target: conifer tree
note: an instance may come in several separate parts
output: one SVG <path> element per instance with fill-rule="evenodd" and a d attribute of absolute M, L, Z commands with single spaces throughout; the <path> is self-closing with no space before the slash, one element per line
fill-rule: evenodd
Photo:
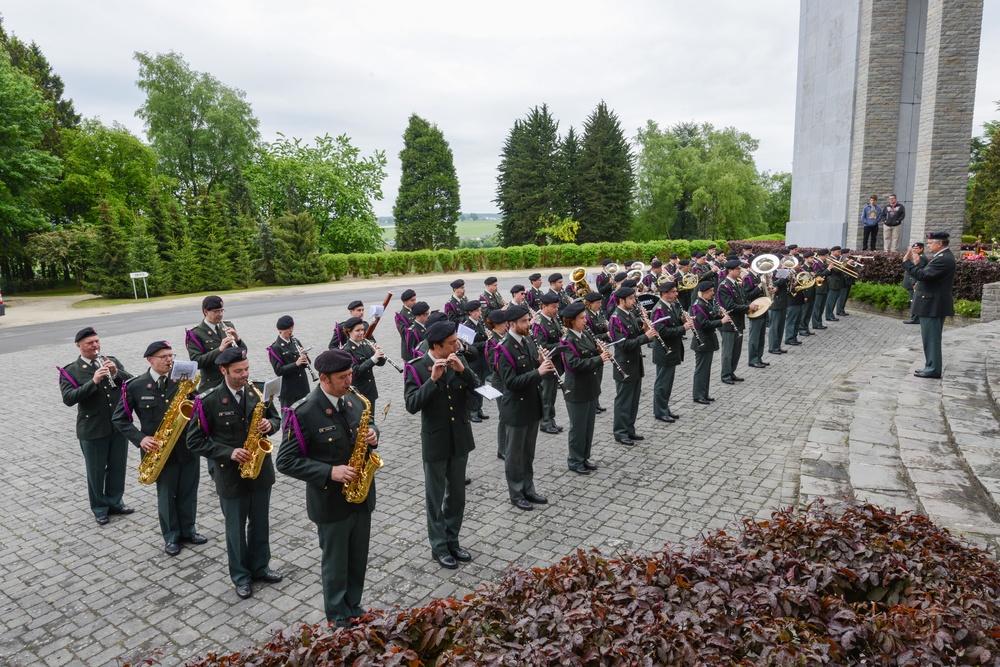
<path fill-rule="evenodd" d="M 609 241 L 627 238 L 631 222 L 631 203 L 634 184 L 633 157 L 617 117 L 602 100 L 585 122 L 580 162 L 581 208 L 578 219 L 580 226 L 577 238 L 578 243 Z"/>
<path fill-rule="evenodd" d="M 319 238 L 315 221 L 307 212 L 298 214 L 286 214 L 274 220 L 272 227 L 274 250 L 274 269 L 276 283 L 284 285 L 317 283 L 326 281 L 326 272 L 319 260 L 318 250 L 319 246 Z"/>

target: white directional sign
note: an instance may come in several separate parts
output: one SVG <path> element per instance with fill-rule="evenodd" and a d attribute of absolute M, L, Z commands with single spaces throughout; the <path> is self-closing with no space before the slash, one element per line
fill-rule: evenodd
<path fill-rule="evenodd" d="M 134 273 L 130 273 L 130 278 L 133 279 L 147 278 L 149 276 L 148 272 L 132 272 Z"/>

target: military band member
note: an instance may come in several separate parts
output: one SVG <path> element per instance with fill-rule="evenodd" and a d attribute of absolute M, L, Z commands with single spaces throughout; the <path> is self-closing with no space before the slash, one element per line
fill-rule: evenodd
<path fill-rule="evenodd" d="M 254 432 L 262 437 L 278 430 L 279 418 L 274 405 L 268 405 L 257 425 L 249 422 L 261 398 L 248 382 L 249 366 L 244 349 L 229 347 L 215 359 L 225 382 L 197 396 L 186 434 L 190 451 L 214 460 L 216 469 L 214 478 L 225 522 L 229 574 L 239 597 L 245 599 L 253 595 L 252 580 L 274 583 L 281 581 L 282 575 L 270 569 L 269 522 L 270 496 L 275 477 L 271 454 L 257 451 L 265 457 L 259 474 L 255 479 L 241 478 L 240 464 L 251 462 L 252 454 L 245 447 L 249 433 Z"/>
<path fill-rule="evenodd" d="M 465 281 L 461 279 L 457 279 L 449 283 L 453 293 L 449 300 L 444 306 L 443 311 L 449 320 L 456 324 L 462 321 L 465 316 L 465 306 L 468 302 L 468 298 L 465 295 L 466 290 L 465 285 Z"/>
<path fill-rule="evenodd" d="M 99 336 L 91 326 L 77 332 L 74 340 L 79 352 L 79 357 L 60 369 L 60 389 L 64 404 L 69 407 L 78 406 L 76 431 L 84 458 L 90 507 L 98 525 L 107 525 L 110 514 L 131 514 L 134 510 L 123 503 L 128 452 L 128 441 L 114 426 L 111 419 L 121 391 L 120 384 L 131 378 L 117 358 L 100 355 L 101 348 Z"/>
<path fill-rule="evenodd" d="M 562 335 L 562 327 L 556 318 L 559 307 L 559 295 L 550 290 L 541 297 L 541 312 L 532 328 L 532 335 L 535 340 L 537 347 L 541 350 L 551 351 L 559 345 Z M 555 374 L 546 374 L 541 380 L 542 408 L 542 413 L 539 426 L 541 431 L 548 434 L 557 434 L 564 430 L 555 423 L 555 402 L 558 389 Z M 562 373 L 561 362 L 557 357 L 552 359 L 558 373 Z"/>
<path fill-rule="evenodd" d="M 788 352 L 780 346 L 784 338 L 786 322 L 786 313 L 790 297 L 788 288 L 789 284 L 788 271 L 787 269 L 780 269 L 774 273 L 773 284 L 774 292 L 771 296 L 772 302 L 768 312 L 769 319 L 768 346 L 769 353 L 779 355 Z"/>
<path fill-rule="evenodd" d="M 904 271 L 904 276 L 902 284 L 903 288 L 906 289 L 909 295 L 910 307 L 910 317 L 902 322 L 905 324 L 919 324 L 919 318 L 913 314 L 914 296 L 916 282 L 910 273 Z M 916 266 L 921 269 L 925 267 L 928 261 L 927 257 L 924 254 L 924 243 L 920 242 L 916 242 L 911 245 L 911 257 Z"/>
<path fill-rule="evenodd" d="M 289 407 L 309 393 L 310 387 L 306 367 L 310 363 L 307 353 L 300 350 L 299 346 L 293 338 L 294 328 L 294 319 L 288 315 L 283 315 L 277 321 L 278 337 L 268 348 L 268 358 L 276 376 L 282 378 L 280 393 L 280 404 L 282 408 Z"/>
<path fill-rule="evenodd" d="M 826 321 L 839 321 L 839 319 L 835 314 L 836 305 L 840 297 L 840 293 L 845 287 L 845 275 L 838 268 L 832 267 L 826 282 L 830 285 L 825 306 L 825 317 Z M 839 262 L 843 261 L 841 246 L 833 246 L 830 250 L 831 257 Z"/>
<path fill-rule="evenodd" d="M 584 296 L 585 312 L 586 321 L 590 332 L 595 340 L 599 340 L 605 343 L 609 343 L 610 339 L 608 321 L 602 305 L 604 301 L 602 293 L 597 292 L 591 292 Z M 606 412 L 607 409 L 602 406 L 598 397 L 596 412 L 601 413 Z M 599 375 L 603 382 L 603 365 L 599 370 Z"/>
<path fill-rule="evenodd" d="M 802 290 L 805 300 L 799 314 L 798 333 L 799 336 L 812 336 L 813 334 L 810 330 L 816 290 L 815 285 Z M 802 254 L 802 262 L 800 269 L 810 273 L 812 272 L 815 254 L 813 251 L 804 251 Z"/>
<path fill-rule="evenodd" d="M 598 467 L 590 461 L 594 434 L 595 421 L 601 388 L 604 363 L 611 359 L 611 351 L 601 352 L 597 345 L 596 340 L 587 328 L 587 318 L 584 303 L 577 301 L 564 308 L 561 314 L 566 331 L 563 341 L 564 349 L 561 356 L 566 368 L 564 379 L 567 391 L 564 395 L 570 428 L 568 436 L 568 454 L 567 461 L 569 470 L 587 476 Z"/>
<path fill-rule="evenodd" d="M 531 286 L 528 290 L 527 295 L 527 304 L 530 309 L 534 311 L 539 311 L 541 304 L 540 299 L 543 293 L 541 288 L 542 282 L 542 278 L 541 274 L 536 272 L 528 276 L 528 281 Z"/>
<path fill-rule="evenodd" d="M 115 427 L 146 456 L 156 451 L 164 444 L 153 438 L 177 394 L 179 381 L 168 378 L 175 358 L 168 341 L 157 341 L 149 345 L 143 353 L 150 369 L 131 380 L 124 387 L 113 416 Z M 175 556 L 180 553 L 182 542 L 197 545 L 207 543 L 207 538 L 196 531 L 197 498 L 200 470 L 198 459 L 188 450 L 185 433 L 181 432 L 156 479 L 158 517 L 166 555 Z M 133 416 L 138 416 L 140 425 L 137 429 L 133 422 Z"/>
<path fill-rule="evenodd" d="M 568 305 L 572 299 L 563 288 L 563 277 L 561 273 L 553 273 L 548 277 L 549 287 L 549 292 L 554 293 L 559 297 L 558 305 L 558 309 L 561 309 Z"/>
<path fill-rule="evenodd" d="M 766 325 L 766 314 L 748 318 L 747 335 L 748 367 L 765 368 L 771 364 L 762 360 L 765 347 Z M 767 296 L 773 300 L 773 293 L 768 292 L 762 277 L 751 271 L 747 271 L 746 275 L 742 279 L 743 288 L 749 299 L 756 293 L 755 299 L 761 296 Z"/>
<path fill-rule="evenodd" d="M 678 300 L 678 292 L 675 283 L 665 281 L 658 286 L 660 299 L 654 308 L 651 318 L 653 322 L 663 321 L 655 325 L 657 332 L 666 345 L 666 348 L 658 343 L 652 344 L 652 360 L 656 367 L 656 374 L 653 390 L 653 413 L 656 420 L 672 424 L 680 416 L 671 410 L 670 403 L 674 381 L 676 366 L 682 362 L 684 357 L 684 341 L 685 333 L 694 327 L 690 320 L 685 321 Z"/>
<path fill-rule="evenodd" d="M 724 266 L 726 275 L 718 290 L 718 302 L 730 315 L 731 321 L 722 327 L 722 348 L 721 379 L 727 384 L 744 381 L 736 373 L 742 351 L 744 334 L 746 327 L 746 315 L 757 310 L 758 306 L 749 302 L 761 295 L 756 289 L 749 295 L 745 293 L 740 279 L 742 268 L 738 259 L 729 259 Z"/>
<path fill-rule="evenodd" d="M 511 303 L 515 305 L 526 305 L 527 294 L 524 285 L 517 284 L 512 287 L 510 291 L 512 298 Z"/>
<path fill-rule="evenodd" d="M 797 244 L 789 244 L 787 247 L 787 251 L 789 255 L 793 256 L 801 262 L 802 258 L 801 253 Z"/>
<path fill-rule="evenodd" d="M 748 244 L 744 244 L 742 247 L 742 252 L 740 256 L 741 261 L 748 264 L 753 260 L 754 256 L 752 245 Z"/>
<path fill-rule="evenodd" d="M 497 363 L 498 347 L 501 343 L 508 329 L 507 310 L 492 310 L 487 319 L 487 327 L 489 331 L 489 337 L 485 346 L 485 360 L 491 371 L 489 382 L 491 386 L 502 394 L 505 390 L 501 376 L 497 369 Z M 502 401 L 497 402 L 498 409 L 501 413 L 497 425 L 497 440 L 498 444 L 497 457 L 503 461 L 506 454 L 506 427 L 502 420 Z"/>
<path fill-rule="evenodd" d="M 232 347 L 245 350 L 246 346 L 233 326 L 232 322 L 223 320 L 224 308 L 223 300 L 218 296 L 208 296 L 203 299 L 202 307 L 204 318 L 202 322 L 186 332 L 185 341 L 190 360 L 195 361 L 198 365 L 201 378 L 198 390 L 202 392 L 210 388 L 218 386 L 222 383 L 222 376 L 215 362 L 221 352 Z"/>
<path fill-rule="evenodd" d="M 316 358 L 314 368 L 320 374 L 319 386 L 288 410 L 291 428 L 286 429 L 276 460 L 277 469 L 284 474 L 306 482 L 307 517 L 316 524 L 321 552 L 321 577 L 326 621 L 345 628 L 365 613 L 361 603 L 367 568 L 371 529 L 371 516 L 376 504 L 376 482 L 372 479 L 366 499 L 361 503 L 348 502 L 343 492 L 344 484 L 354 482 L 361 472 L 350 465 L 364 408 L 363 403 L 350 393 L 352 378 L 352 360 L 347 350 L 327 350 Z M 378 432 L 371 420 L 364 437 L 365 444 L 371 449 L 378 446 Z"/>
<path fill-rule="evenodd" d="M 471 301 L 466 304 L 466 317 L 462 324 L 476 332 L 474 339 L 470 347 L 475 351 L 475 355 L 469 357 L 467 363 L 476 375 L 479 381 L 480 385 L 486 383 L 489 370 L 486 358 L 486 345 L 488 338 L 487 330 L 482 318 L 482 307 L 480 301 Z M 468 403 L 470 420 L 476 424 L 490 418 L 482 412 L 483 398 L 480 394 L 476 393 L 468 397 Z"/>
<path fill-rule="evenodd" d="M 848 298 L 853 284 L 857 281 L 853 276 L 845 273 L 844 276 L 844 287 L 838 296 L 835 313 L 839 317 L 846 317 L 850 315 L 846 311 L 846 302 Z M 848 247 L 842 250 L 842 257 L 849 266 L 853 263 L 849 256 L 851 251 Z M 851 268 L 857 268 L 852 266 Z"/>
<path fill-rule="evenodd" d="M 414 317 L 412 309 L 417 301 L 416 292 L 411 289 L 406 289 L 401 296 L 402 307 L 395 315 L 394 320 L 395 326 L 400 337 L 400 357 L 405 361 L 410 359 L 409 350 L 406 339 L 407 332 L 414 322 Z"/>
<path fill-rule="evenodd" d="M 336 349 L 344 347 L 348 339 L 348 337 L 341 322 L 335 322 L 332 336 L 329 344 L 328 349 Z M 348 304 L 348 319 L 355 318 L 361 319 L 367 332 L 368 323 L 363 320 L 365 310 L 362 300 L 354 300 Z"/>
<path fill-rule="evenodd" d="M 534 510 L 534 504 L 546 504 L 547 499 L 537 493 L 534 485 L 533 466 L 540 420 L 542 416 L 541 401 L 541 380 L 556 371 L 551 359 L 541 362 L 538 348 L 530 333 L 530 310 L 524 306 L 510 306 L 508 310 L 508 332 L 498 348 L 497 368 L 502 380 L 505 392 L 501 400 L 500 418 L 506 427 L 505 475 L 512 504 L 523 511 Z"/>
<path fill-rule="evenodd" d="M 954 316 L 953 287 L 956 269 L 956 260 L 949 246 L 949 232 L 936 231 L 927 233 L 926 249 L 931 256 L 923 267 L 915 265 L 912 247 L 904 256 L 903 268 L 916 282 L 912 314 L 919 318 L 922 342 L 925 355 L 925 368 L 914 372 L 920 378 L 941 378 L 943 362 L 941 341 L 945 316 Z"/>
<path fill-rule="evenodd" d="M 602 271 L 595 277 L 595 285 L 597 292 L 602 296 L 602 305 L 606 308 L 608 302 L 615 288 L 612 277 L 607 274 L 606 269 L 608 265 L 613 263 L 611 259 L 607 258 L 602 260 Z"/>
<path fill-rule="evenodd" d="M 691 264 L 690 260 L 685 259 L 678 261 L 677 270 L 675 277 L 675 281 L 678 286 L 683 282 L 684 276 L 691 273 Z M 692 296 L 695 290 L 692 289 L 682 290 L 678 288 L 678 301 L 685 312 L 689 310 L 691 304 Z"/>
<path fill-rule="evenodd" d="M 373 411 L 379 395 L 373 369 L 377 366 L 384 366 L 386 362 L 384 352 L 374 344 L 364 339 L 365 327 L 363 322 L 357 317 L 351 317 L 341 325 L 347 336 L 347 340 L 343 348 L 352 357 L 353 386 L 370 401 Z"/>
<path fill-rule="evenodd" d="M 799 328 L 804 307 L 807 299 L 806 290 L 797 289 L 794 273 L 789 280 L 789 299 L 786 314 L 785 335 L 784 333 L 785 344 L 795 346 L 802 345 L 798 338 Z"/>
<path fill-rule="evenodd" d="M 454 323 L 443 321 L 431 325 L 427 332 L 428 353 L 406 364 L 404 375 L 404 393 L 406 410 L 411 414 L 421 413 L 421 433 L 422 457 L 425 481 L 425 507 L 432 558 L 443 568 L 456 569 L 459 562 L 472 561 L 472 555 L 460 546 L 460 535 L 465 509 L 465 475 L 469 454 L 475 447 L 471 423 L 468 417 L 468 396 L 478 385 L 477 379 L 458 353 L 459 344 Z"/>
<path fill-rule="evenodd" d="M 701 282 L 697 288 L 698 294 L 692 305 L 690 314 L 697 334 L 693 336 L 691 348 L 695 353 L 695 365 L 693 381 L 693 398 L 695 403 L 707 405 L 716 399 L 709 396 L 711 368 L 714 352 L 719 350 L 719 342 L 714 330 L 732 321 L 729 316 L 722 316 L 718 313 L 714 299 L 716 285 L 714 279 L 708 279 Z"/>
<path fill-rule="evenodd" d="M 642 284 L 646 291 L 657 291 L 657 283 L 663 273 L 662 262 L 655 260 L 650 263 L 650 269 L 642 279 Z"/>
<path fill-rule="evenodd" d="M 484 281 L 485 290 L 479 298 L 482 310 L 482 317 L 484 320 L 493 309 L 501 309 L 505 306 L 505 302 L 502 297 L 498 292 L 498 283 L 496 277 L 491 276 L 486 278 Z"/>
<path fill-rule="evenodd" d="M 621 287 L 614 293 L 617 303 L 615 312 L 609 319 L 610 338 L 615 342 L 614 354 L 618 364 L 629 377 L 623 378 L 616 367 L 613 372 L 616 385 L 613 428 L 615 440 L 623 445 L 630 446 L 645 438 L 636 433 L 635 424 L 641 392 L 644 372 L 641 347 L 655 337 L 656 331 L 652 328 L 644 332 L 640 321 L 633 313 L 636 303 L 634 287 Z"/>
<path fill-rule="evenodd" d="M 829 250 L 824 248 L 817 251 L 811 269 L 817 278 L 817 284 L 815 289 L 813 306 L 811 310 L 811 320 L 812 328 L 818 330 L 823 330 L 827 328 L 822 322 L 825 311 L 826 302 L 829 295 L 829 285 L 828 278 L 831 272 L 825 261 L 829 255 Z M 819 283 L 822 278 L 822 284 Z"/>
<path fill-rule="evenodd" d="M 429 309 L 429 305 L 425 302 L 420 301 L 415 303 L 412 309 L 412 313 L 414 318 L 414 322 L 407 330 L 404 340 L 404 347 L 402 357 L 403 361 L 409 361 L 413 359 L 417 350 L 424 338 L 426 330 L 426 323 L 430 313 Z"/>

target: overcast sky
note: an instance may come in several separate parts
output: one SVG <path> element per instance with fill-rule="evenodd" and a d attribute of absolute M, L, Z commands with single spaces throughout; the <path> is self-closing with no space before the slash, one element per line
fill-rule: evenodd
<path fill-rule="evenodd" d="M 240 0 L 55 2 L 39 0 L 5 0 L 0 9 L 6 30 L 39 45 L 63 80 L 78 112 L 110 123 L 117 120 L 144 138 L 142 123 L 133 115 L 144 99 L 135 85 L 134 51 L 181 53 L 194 70 L 209 72 L 227 85 L 244 90 L 259 120 L 263 139 L 272 140 L 278 132 L 297 137 L 347 134 L 365 154 L 383 149 L 389 161 L 383 200 L 374 204 L 377 215 L 390 215 L 399 181 L 399 153 L 409 114 L 416 113 L 439 126 L 453 149 L 464 212 L 492 212 L 499 152 L 513 122 L 534 106 L 547 103 L 563 134 L 570 125 L 578 128 L 602 98 L 618 115 L 629 138 L 650 118 L 664 126 L 683 121 L 709 122 L 719 127 L 734 126 L 759 140 L 758 168 L 790 172 L 793 141 L 799 0 L 729 0 L 617 2 L 514 0 L 493 4 L 474 2 L 321 2 Z M 994 100 L 1000 100 L 1000 2 L 986 2 L 974 124 L 977 135 L 984 121 L 1000 118 Z"/>

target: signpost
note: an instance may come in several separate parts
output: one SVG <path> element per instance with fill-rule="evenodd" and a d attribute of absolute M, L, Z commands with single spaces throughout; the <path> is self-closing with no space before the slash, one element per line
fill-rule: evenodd
<path fill-rule="evenodd" d="M 134 293 L 136 301 L 138 299 L 137 295 L 136 282 L 135 284 L 136 279 L 142 279 L 144 287 L 146 299 L 148 300 L 148 289 L 146 279 L 149 275 L 147 272 L 134 272 L 129 274 L 132 280 Z"/>

